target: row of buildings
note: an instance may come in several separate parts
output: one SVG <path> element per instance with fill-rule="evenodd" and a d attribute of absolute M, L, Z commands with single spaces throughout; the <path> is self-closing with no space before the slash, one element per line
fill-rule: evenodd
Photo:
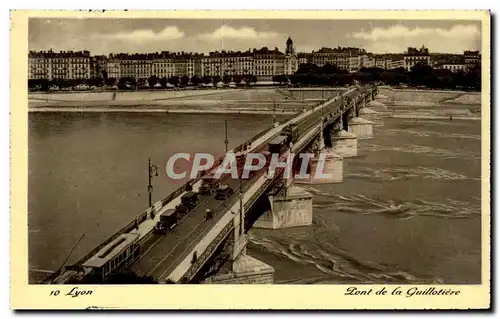
<path fill-rule="evenodd" d="M 147 78 L 153 75 L 160 77 L 185 76 L 198 76 L 251 75 L 255 75 L 258 81 L 271 81 L 273 76 L 283 74 L 290 75 L 297 71 L 300 64 L 305 63 L 311 63 L 321 66 L 328 64 L 334 65 L 348 72 L 355 72 L 363 68 L 375 67 L 385 69 L 393 69 L 402 67 L 409 70 L 418 63 L 423 63 L 436 68 L 448 69 L 454 71 L 465 70 L 480 62 L 480 55 L 478 51 L 465 51 L 463 55 L 442 55 L 430 54 L 427 48 L 409 48 L 404 54 L 391 54 L 379 55 L 368 53 L 363 49 L 350 47 L 325 48 L 309 53 L 296 53 L 292 39 L 288 38 L 285 45 L 285 53 L 281 52 L 278 48 L 270 49 L 265 47 L 259 50 L 210 52 L 209 54 L 164 51 L 160 53 L 140 54 L 111 54 L 107 56 L 92 56 L 89 51 L 68 51 L 56 52 L 50 51 L 29 52 L 29 79 L 86 79 L 95 77 L 120 78 L 124 77 Z"/>
<path fill-rule="evenodd" d="M 91 56 L 89 51 L 70 52 L 52 52 L 54 51 L 29 52 L 29 79 L 83 79 L 95 77 L 121 78 L 122 77 L 147 78 L 153 75 L 160 77 L 185 76 L 200 76 L 249 75 L 255 75 L 259 81 L 271 81 L 273 76 L 280 74 L 292 74 L 298 69 L 298 62 L 292 40 L 288 38 L 284 54 L 278 48 L 270 49 L 266 48 L 243 51 L 229 51 L 211 52 L 207 55 L 203 54 L 186 52 L 171 52 L 165 51 L 160 53 L 140 54 L 111 54 L 107 56 Z"/>

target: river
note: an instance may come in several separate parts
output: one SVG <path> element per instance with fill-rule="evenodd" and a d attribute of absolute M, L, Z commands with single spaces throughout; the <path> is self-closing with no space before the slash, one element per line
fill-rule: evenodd
<path fill-rule="evenodd" d="M 355 282 L 364 283 L 409 282 L 480 283 L 480 229 L 480 121 L 385 119 L 385 127 L 374 127 L 375 139 L 359 141 L 359 157 L 344 160 L 344 183 L 307 187 L 314 195 L 313 226 L 278 230 L 251 229 L 248 253 L 275 267 L 275 283 L 332 283 Z M 31 270 L 55 270 L 60 266 L 77 240 L 85 234 L 67 263 L 75 261 L 147 207 L 148 157 L 159 167 L 159 176 L 153 178 L 153 200 L 159 200 L 185 181 L 174 183 L 166 178 L 164 168 L 169 156 L 177 152 L 209 152 L 220 156 L 224 150 L 224 120 L 228 119 L 229 147 L 234 147 L 272 124 L 272 117 L 264 115 L 192 115 L 154 113 L 29 113 L 29 180 L 28 184 L 29 262 Z"/>

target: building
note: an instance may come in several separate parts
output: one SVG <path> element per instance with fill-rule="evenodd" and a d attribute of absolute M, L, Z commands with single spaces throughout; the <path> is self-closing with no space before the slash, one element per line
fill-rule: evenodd
<path fill-rule="evenodd" d="M 328 48 L 324 47 L 316 51 L 311 52 L 313 53 L 299 53 L 297 57 L 299 65 L 305 63 L 311 63 L 321 67 L 327 64 L 333 65 L 342 70 L 350 72 L 357 72 L 362 66 L 363 61 L 370 67 L 373 63 L 373 62 L 363 49 L 349 47 L 345 48 L 338 47 L 336 48 Z M 362 59 L 366 55 L 365 60 Z"/>
<path fill-rule="evenodd" d="M 159 78 L 163 78 L 164 77 L 168 79 L 169 78 L 175 75 L 175 66 L 174 59 L 171 57 L 166 56 L 162 56 L 157 59 L 154 60 L 152 64 L 152 74 Z"/>
<path fill-rule="evenodd" d="M 464 51 L 463 58 L 464 58 L 464 62 L 466 66 L 467 69 L 469 69 L 473 67 L 481 64 L 481 56 L 479 52 L 480 51 Z"/>
<path fill-rule="evenodd" d="M 107 77 L 107 72 L 106 68 L 107 62 L 107 57 L 103 55 L 97 55 L 99 56 L 95 56 L 91 57 L 90 62 L 90 66 L 91 72 L 90 77 L 93 78 L 103 78 Z"/>
<path fill-rule="evenodd" d="M 295 47 L 294 47 L 292 39 L 289 37 L 286 42 L 285 59 L 285 67 L 284 74 L 289 75 L 290 75 L 294 74 L 297 70 L 299 65 L 299 61 L 295 51 Z"/>
<path fill-rule="evenodd" d="M 445 63 L 443 64 L 438 68 L 442 69 L 449 70 L 453 72 L 462 72 L 466 70 L 466 66 L 465 63 L 461 62 L 452 62 L 448 63 Z"/>
<path fill-rule="evenodd" d="M 52 61 L 50 53 L 52 53 L 52 51 L 45 52 L 45 51 L 38 52 L 30 51 L 28 57 L 28 79 L 52 79 Z"/>
<path fill-rule="evenodd" d="M 87 79 L 91 77 L 92 73 L 90 51 L 80 51 L 76 52 L 70 51 L 61 51 L 57 53 L 50 50 L 48 51 L 35 52 L 33 51 L 29 52 L 28 57 L 28 79 L 41 79 L 45 78 L 50 80 L 57 79 L 69 80 L 72 79 Z"/>
<path fill-rule="evenodd" d="M 298 65 L 305 64 L 309 63 L 311 60 L 311 54 L 309 53 L 304 53 L 302 52 L 297 54 Z"/>
<path fill-rule="evenodd" d="M 374 67 L 382 69 L 387 69 L 388 62 L 391 61 L 384 58 L 376 58 L 374 61 Z"/>
<path fill-rule="evenodd" d="M 355 72 L 359 71 L 361 63 L 361 57 L 358 55 L 348 56 L 348 72 L 352 73 Z"/>
<path fill-rule="evenodd" d="M 430 57 L 428 49 L 423 46 L 419 49 L 409 47 L 407 51 L 405 52 L 404 57 L 404 66 L 407 71 L 411 71 L 412 67 L 416 65 L 420 63 L 420 64 L 429 65 L 430 67 Z"/>
<path fill-rule="evenodd" d="M 122 77 L 121 74 L 121 61 L 117 59 L 111 58 L 110 58 L 106 60 L 106 65 L 105 67 L 107 74 L 108 79 L 113 78 L 117 80 Z"/>
<path fill-rule="evenodd" d="M 372 68 L 375 67 L 375 61 L 372 54 L 364 54 L 360 55 L 360 67 L 368 68 Z"/>
<path fill-rule="evenodd" d="M 387 61 L 387 67 L 386 67 L 388 70 L 400 68 L 405 68 L 405 63 L 404 59 L 398 59 L 394 60 L 391 60 Z"/>
<path fill-rule="evenodd" d="M 273 50 L 269 50 L 266 46 L 258 50 L 254 49 L 252 53 L 253 57 L 254 65 L 254 74 L 257 78 L 258 81 L 272 81 L 273 76 L 285 73 L 285 55 L 276 48 Z"/>
<path fill-rule="evenodd" d="M 131 77 L 142 82 L 152 76 L 159 78 L 205 76 L 215 77 L 255 75 L 258 81 L 271 81 L 275 75 L 293 75 L 301 64 L 310 63 L 322 67 L 328 63 L 348 72 L 356 72 L 363 68 L 372 68 L 389 69 L 404 68 L 409 72 L 416 64 L 420 63 L 441 69 L 446 69 L 456 72 L 469 69 L 481 63 L 480 51 L 464 51 L 463 55 L 431 53 L 423 45 L 420 49 L 409 47 L 405 54 L 371 54 L 360 48 L 348 47 L 324 48 L 308 53 L 297 53 L 292 39 L 289 36 L 285 43 L 284 54 L 278 48 L 270 49 L 266 47 L 244 51 L 218 51 L 207 54 L 184 52 L 137 53 L 133 54 L 123 53 L 91 56 L 89 51 L 62 51 L 57 53 L 52 51 L 29 52 L 29 79 L 71 79 L 110 78 L 119 79 L 123 77 Z"/>

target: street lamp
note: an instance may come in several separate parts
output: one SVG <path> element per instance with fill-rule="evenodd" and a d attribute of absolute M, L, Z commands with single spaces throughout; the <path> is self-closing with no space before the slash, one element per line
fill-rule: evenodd
<path fill-rule="evenodd" d="M 245 215 L 243 201 L 243 187 L 242 178 L 240 175 L 239 182 L 239 197 L 240 215 L 240 228 L 239 233 L 241 236 L 244 232 L 244 217 Z"/>
<path fill-rule="evenodd" d="M 276 104 L 274 99 L 273 101 L 273 127 L 276 127 L 276 121 L 275 117 L 276 109 Z"/>
<path fill-rule="evenodd" d="M 225 127 L 224 125 L 225 131 L 225 138 L 224 142 L 225 146 L 225 155 L 227 154 L 228 150 L 228 142 L 229 144 L 228 138 L 227 121 L 226 119 L 225 122 Z"/>
<path fill-rule="evenodd" d="M 153 189 L 152 182 L 152 177 L 155 176 L 159 176 L 158 172 L 158 168 L 156 165 L 152 164 L 151 165 L 151 160 L 149 157 L 148 166 L 148 177 L 149 182 L 148 186 L 149 202 L 149 207 L 152 207 L 152 193 Z"/>

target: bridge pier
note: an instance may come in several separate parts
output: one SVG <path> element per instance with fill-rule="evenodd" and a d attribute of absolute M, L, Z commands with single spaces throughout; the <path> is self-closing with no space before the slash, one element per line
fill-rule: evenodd
<path fill-rule="evenodd" d="M 234 261 L 241 255 L 246 253 L 246 246 L 248 242 L 247 236 L 244 234 L 240 235 L 242 234 L 237 235 L 238 232 L 239 234 L 239 230 L 235 229 L 234 232 L 234 239 L 232 245 L 231 260 L 234 265 Z"/>
<path fill-rule="evenodd" d="M 368 139 L 373 138 L 373 122 L 364 119 L 359 117 L 354 117 L 350 122 L 349 128 L 349 132 L 353 134 L 359 139 Z"/>
<path fill-rule="evenodd" d="M 344 130 L 341 130 L 336 132 L 332 133 L 332 152 L 340 156 L 345 157 L 352 157 L 357 156 L 358 151 L 357 148 L 357 136 Z"/>
<path fill-rule="evenodd" d="M 204 284 L 274 284 L 274 275 L 275 271 L 273 267 L 255 258 L 246 254 L 240 254 L 236 260 L 232 262 L 232 269 L 230 272 L 217 274 L 208 278 L 203 281 Z"/>
<path fill-rule="evenodd" d="M 374 127 L 375 126 L 383 126 L 383 120 L 379 113 L 370 108 L 366 107 L 363 108 L 359 110 L 359 117 L 360 117 L 369 121 L 373 122 Z"/>
<path fill-rule="evenodd" d="M 388 110 L 387 105 L 380 101 L 374 101 L 376 100 L 369 102 L 368 105 L 369 107 L 378 112 L 381 117 L 389 117 L 392 115 L 392 111 Z"/>
<path fill-rule="evenodd" d="M 371 101 L 366 105 L 369 107 L 378 112 L 381 112 L 388 111 L 387 105 L 382 102 L 378 101 Z"/>
<path fill-rule="evenodd" d="M 296 175 L 295 178 L 294 183 L 299 184 L 320 184 L 339 183 L 343 181 L 343 157 L 337 154 L 331 149 L 324 149 L 309 161 L 309 169 L 307 175 L 303 176 Z"/>
<path fill-rule="evenodd" d="M 275 196 L 268 196 L 270 204 L 270 210 L 264 213 L 255 223 L 253 227 L 260 228 L 273 229 L 302 226 L 307 226 L 312 224 L 312 216 L 313 212 L 312 203 L 312 194 L 311 194 L 300 187 L 292 185 Z"/>

